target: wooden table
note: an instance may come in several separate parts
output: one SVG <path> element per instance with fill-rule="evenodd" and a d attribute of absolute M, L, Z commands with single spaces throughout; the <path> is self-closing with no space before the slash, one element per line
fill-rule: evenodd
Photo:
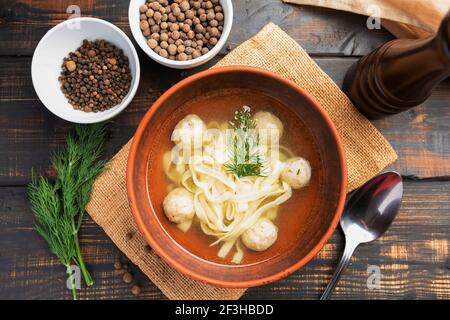
<path fill-rule="evenodd" d="M 31 55 L 38 42 L 47 30 L 70 15 L 65 10 L 73 1 L 60 1 L 2 0 L 0 7 L 0 299 L 70 299 L 71 295 L 65 286 L 66 277 L 65 270 L 49 252 L 46 244 L 33 229 L 33 218 L 28 203 L 26 186 L 30 180 L 31 168 L 40 173 L 53 174 L 49 164 L 49 152 L 64 143 L 66 134 L 73 126 L 69 123 L 58 119 L 45 109 L 33 90 L 30 74 Z M 450 299 L 450 81 L 444 81 L 424 105 L 410 111 L 375 123 L 399 154 L 399 160 L 391 167 L 403 175 L 405 183 L 405 196 L 400 214 L 387 234 L 377 242 L 359 247 L 335 291 L 334 298 L 349 299 L 419 299 Z M 282 4 L 280 0 L 234 0 L 235 14 L 234 27 L 228 43 L 233 48 L 254 34 L 270 21 L 279 25 L 302 45 L 325 71 L 340 85 L 349 65 L 392 37 L 384 30 L 368 31 L 364 17 L 330 10 Z M 95 280 L 95 286 L 79 290 L 81 299 L 123 299 L 134 298 L 130 290 L 113 267 L 114 259 L 123 256 L 112 242 L 90 218 L 86 217 L 81 233 L 81 240 L 85 258 Z M 338 229 L 329 242 L 315 259 L 302 269 L 284 280 L 265 286 L 248 290 L 244 298 L 263 299 L 318 299 L 333 271 L 343 250 L 343 237 Z M 111 124 L 111 137 L 107 144 L 108 157 L 113 155 L 132 135 L 142 116 L 159 95 L 179 80 L 199 70 L 180 71 L 163 68 L 141 54 L 142 79 L 138 92 L 132 104 Z M 130 35 L 127 16 L 127 1 L 96 0 L 92 1 L 79 1 L 82 15 L 99 17 L 114 23 Z M 139 299 L 163 299 L 164 295 L 134 266 L 130 266 L 143 289 Z M 367 289 L 368 265 L 378 265 L 381 271 L 381 288 Z"/>

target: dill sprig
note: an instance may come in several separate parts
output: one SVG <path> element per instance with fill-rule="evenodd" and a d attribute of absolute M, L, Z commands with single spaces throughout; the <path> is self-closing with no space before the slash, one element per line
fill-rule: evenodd
<path fill-rule="evenodd" d="M 35 229 L 47 242 L 51 251 L 60 261 L 65 267 L 69 274 L 72 286 L 72 291 L 74 300 L 78 299 L 70 266 L 72 260 L 76 253 L 74 239 L 72 231 L 72 220 L 61 214 L 61 203 L 59 186 L 51 183 L 44 177 L 37 177 L 33 175 L 32 181 L 29 186 L 29 193 L 32 211 L 34 212 L 36 219 Z"/>
<path fill-rule="evenodd" d="M 29 195 L 32 209 L 36 219 L 35 230 L 47 241 L 51 251 L 67 269 L 71 280 L 74 300 L 77 296 L 70 266 L 73 261 L 78 265 L 88 286 L 93 285 L 93 280 L 86 267 L 81 253 L 78 235 L 82 222 L 86 206 L 90 199 L 93 184 L 95 179 L 103 170 L 106 161 L 99 160 L 102 154 L 105 137 L 106 124 L 97 124 L 93 125 L 78 125 L 75 129 L 75 134 L 68 136 L 65 147 L 53 153 L 51 157 L 51 164 L 55 168 L 57 175 L 53 183 L 44 177 L 38 177 L 34 176 L 29 186 Z"/>
<path fill-rule="evenodd" d="M 235 174 L 239 177 L 252 176 L 263 176 L 264 167 L 263 163 L 263 159 L 260 152 L 260 140 L 259 135 L 256 129 L 256 120 L 252 119 L 251 115 L 251 111 L 249 107 L 245 106 L 242 109 L 236 112 L 234 121 L 230 122 L 230 125 L 233 131 L 230 141 L 232 141 L 230 163 L 225 165 L 228 171 Z"/>

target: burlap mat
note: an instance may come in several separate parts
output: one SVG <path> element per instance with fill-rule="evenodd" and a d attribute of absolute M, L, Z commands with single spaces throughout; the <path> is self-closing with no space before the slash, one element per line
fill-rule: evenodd
<path fill-rule="evenodd" d="M 396 154 L 380 133 L 363 117 L 359 114 L 345 95 L 296 42 L 274 24 L 270 23 L 255 36 L 238 47 L 217 64 L 217 67 L 231 65 L 246 65 L 264 68 L 276 72 L 297 83 L 305 89 L 329 112 L 341 135 L 347 156 L 349 179 L 349 190 L 357 187 L 376 174 L 396 159 Z M 226 289 L 216 288 L 189 279 L 171 268 L 153 252 L 148 253 L 144 252 L 145 240 L 137 231 L 127 199 L 126 182 L 126 167 L 130 142 L 108 163 L 108 169 L 99 177 L 95 183 L 91 201 L 86 210 L 131 261 L 136 264 L 169 299 L 237 299 L 246 291 L 239 289 Z M 129 231 L 136 234 L 131 240 L 126 240 L 126 235 Z"/>

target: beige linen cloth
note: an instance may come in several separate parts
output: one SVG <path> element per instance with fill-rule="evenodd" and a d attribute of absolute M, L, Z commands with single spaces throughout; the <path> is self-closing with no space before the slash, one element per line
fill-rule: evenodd
<path fill-rule="evenodd" d="M 424 37 L 437 30 L 442 19 L 450 8 L 450 0 L 283 0 L 284 2 L 305 5 L 317 6 L 352 12 L 363 15 L 373 15 L 372 6 L 377 6 L 380 10 L 380 16 L 383 26 L 393 34 L 400 38 L 417 38 Z"/>
<path fill-rule="evenodd" d="M 255 66 L 273 71 L 295 82 L 308 91 L 329 113 L 341 136 L 347 157 L 349 190 L 358 187 L 396 159 L 396 154 L 384 137 L 374 128 L 368 120 L 359 114 L 346 96 L 297 43 L 278 27 L 270 22 L 255 36 L 239 46 L 218 63 L 216 67 L 235 65 Z M 130 142 L 108 163 L 108 168 L 95 182 L 92 198 L 87 210 L 95 222 L 99 224 L 113 241 L 161 290 L 170 299 L 238 299 L 246 291 L 241 289 L 228 289 L 216 288 L 190 279 L 172 269 L 153 252 L 148 253 L 144 252 L 145 240 L 137 231 L 128 202 L 125 175 Z M 135 232 L 135 236 L 130 240 L 125 240 L 128 232 Z"/>

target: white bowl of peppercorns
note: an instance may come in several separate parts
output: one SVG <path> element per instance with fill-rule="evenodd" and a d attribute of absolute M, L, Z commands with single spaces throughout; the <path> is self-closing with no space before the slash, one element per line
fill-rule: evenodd
<path fill-rule="evenodd" d="M 132 33 L 135 39 L 144 52 L 151 58 L 164 66 L 180 69 L 194 68 L 207 62 L 218 54 L 225 44 L 230 33 L 233 20 L 233 9 L 231 0 L 131 0 L 129 7 L 129 22 Z"/>
<path fill-rule="evenodd" d="M 132 100 L 138 88 L 140 76 L 140 66 L 137 53 L 132 43 L 125 33 L 111 23 L 100 19 L 84 17 L 67 20 L 57 25 L 47 32 L 37 46 L 33 55 L 31 70 L 33 85 L 38 96 L 47 109 L 57 116 L 70 122 L 87 124 L 105 121 L 115 116 L 125 109 Z"/>

